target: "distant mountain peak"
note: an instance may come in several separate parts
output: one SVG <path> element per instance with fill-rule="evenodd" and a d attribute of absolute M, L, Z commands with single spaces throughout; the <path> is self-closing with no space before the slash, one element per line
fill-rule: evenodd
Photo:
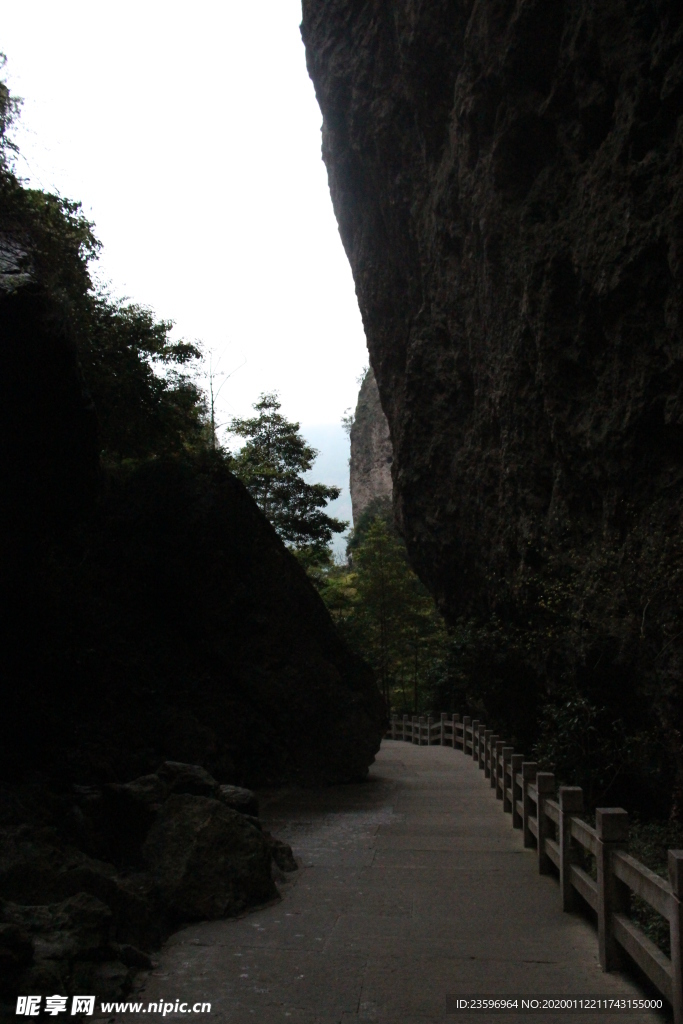
<path fill-rule="evenodd" d="M 393 460 L 393 451 L 387 420 L 381 406 L 376 380 L 371 367 L 367 372 L 362 382 L 350 435 L 351 448 L 350 467 L 350 488 L 353 519 L 356 524 L 364 509 L 375 499 L 392 496 L 392 484 L 391 467 Z"/>

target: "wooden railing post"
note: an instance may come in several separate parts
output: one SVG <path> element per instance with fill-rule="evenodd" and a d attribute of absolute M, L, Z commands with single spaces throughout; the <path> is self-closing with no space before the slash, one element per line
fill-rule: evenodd
<path fill-rule="evenodd" d="M 467 732 L 471 725 L 471 717 L 467 716 L 463 716 L 462 720 L 463 726 L 463 752 L 466 756 L 467 752 Z"/>
<path fill-rule="evenodd" d="M 495 731 L 489 741 L 488 764 L 488 783 L 494 791 L 496 787 L 496 744 L 501 737 Z"/>
<path fill-rule="evenodd" d="M 565 912 L 577 909 L 578 896 L 571 882 L 571 867 L 574 861 L 573 850 L 571 838 L 571 817 L 583 813 L 583 790 L 579 787 L 562 786 L 559 790 L 560 821 L 559 828 L 560 864 L 560 879 L 562 907 Z"/>
<path fill-rule="evenodd" d="M 405 741 L 407 738 L 407 731 L 408 715 L 404 713 L 403 718 L 403 732 L 402 739 Z"/>
<path fill-rule="evenodd" d="M 521 773 L 523 761 L 523 755 L 519 754 L 513 754 L 511 758 L 511 772 L 512 776 L 511 780 L 512 808 L 512 828 L 522 829 L 522 816 L 518 807 L 518 802 L 522 801 L 522 789 L 517 780 L 517 775 Z"/>
<path fill-rule="evenodd" d="M 668 850 L 668 866 L 669 880 L 672 891 L 670 923 L 670 937 L 672 972 L 672 1001 L 674 1017 L 674 1024 L 683 1024 L 683 918 L 683 850 Z"/>
<path fill-rule="evenodd" d="M 396 714 L 392 714 L 391 719 L 391 736 L 392 740 L 396 740 L 396 718 L 397 718 Z"/>
<path fill-rule="evenodd" d="M 419 743 L 418 718 L 414 714 L 412 717 L 412 743 L 414 744 Z"/>
<path fill-rule="evenodd" d="M 456 727 L 460 722 L 460 715 L 453 715 L 453 748 L 456 752 L 458 749 L 456 745 Z"/>
<path fill-rule="evenodd" d="M 502 791 L 503 807 L 504 813 L 510 813 L 512 809 L 512 803 L 507 794 L 508 765 L 509 767 L 515 749 L 511 746 L 506 746 L 502 748 Z"/>
<path fill-rule="evenodd" d="M 487 728 L 484 735 L 484 768 L 485 778 L 490 778 L 491 771 L 490 768 L 490 742 L 493 735 L 493 731 Z"/>
<path fill-rule="evenodd" d="M 427 719 L 427 745 L 432 745 L 432 734 L 431 732 L 433 723 L 433 719 L 430 715 Z"/>
<path fill-rule="evenodd" d="M 418 741 L 419 745 L 423 745 L 423 736 L 424 720 L 425 722 L 424 716 L 419 717 L 418 737 L 419 737 Z"/>
<path fill-rule="evenodd" d="M 596 815 L 597 849 L 596 854 L 597 880 L 599 961 L 603 971 L 609 972 L 619 967 L 622 961 L 617 943 L 613 936 L 612 915 L 627 910 L 627 898 L 624 885 L 613 875 L 611 859 L 612 852 L 625 846 L 628 838 L 628 813 L 620 808 L 597 808 Z"/>
<path fill-rule="evenodd" d="M 485 758 L 486 752 L 485 739 L 486 731 L 484 722 L 480 722 L 478 733 L 478 767 L 483 771 L 485 764 Z"/>
<path fill-rule="evenodd" d="M 522 788 L 522 801 L 523 807 L 522 818 L 523 844 L 525 848 L 529 848 L 533 847 L 533 834 L 530 829 L 528 823 L 534 803 L 528 792 L 528 788 L 530 784 L 535 784 L 537 775 L 537 763 L 533 762 L 523 762 L 521 770 L 523 779 Z"/>
<path fill-rule="evenodd" d="M 555 778 L 554 773 L 538 772 L 536 776 L 537 798 L 537 841 L 538 869 L 540 874 L 548 874 L 551 870 L 551 861 L 546 852 L 545 841 L 549 836 L 550 831 L 549 820 L 545 812 L 544 803 L 545 797 L 553 797 L 555 789 Z"/>
<path fill-rule="evenodd" d="M 440 718 L 440 742 L 441 746 L 446 746 L 445 725 L 447 716 L 446 713 L 441 713 Z"/>
<path fill-rule="evenodd" d="M 496 766 L 496 749 L 499 738 L 498 734 L 493 733 L 490 738 L 490 755 L 489 762 L 490 768 L 489 773 L 490 785 L 491 789 L 496 787 L 496 775 L 497 771 Z"/>
<path fill-rule="evenodd" d="M 471 755 L 473 760 L 478 760 L 478 732 L 480 721 L 477 719 L 472 721 L 472 748 Z"/>
<path fill-rule="evenodd" d="M 506 743 L 502 740 L 497 740 L 495 746 L 495 780 L 496 798 L 502 800 L 503 796 L 501 777 L 502 768 L 501 763 L 503 747 Z"/>

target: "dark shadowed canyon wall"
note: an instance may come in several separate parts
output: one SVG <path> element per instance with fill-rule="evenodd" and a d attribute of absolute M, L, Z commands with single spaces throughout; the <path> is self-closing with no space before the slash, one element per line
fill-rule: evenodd
<path fill-rule="evenodd" d="M 379 499 L 391 499 L 392 491 L 391 467 L 393 456 L 388 424 L 381 405 L 374 373 L 370 367 L 364 377 L 360 389 L 353 422 L 350 433 L 350 490 L 354 525 L 358 524 L 359 518 L 372 501 Z"/>
<path fill-rule="evenodd" d="M 102 418 L 85 388 L 76 330 L 78 309 L 40 283 L 0 282 L 0 695 L 0 1019 L 14 1014 L 18 994 L 87 993 L 118 1000 L 131 991 L 136 970 L 153 966 L 147 953 L 183 922 L 234 915 L 278 896 L 275 881 L 296 868 L 291 849 L 261 829 L 256 796 L 241 785 L 326 784 L 365 779 L 385 727 L 385 707 L 370 668 L 344 645 L 316 589 L 242 484 L 230 472 L 227 458 L 205 445 L 138 459 L 101 459 Z M 139 394 L 126 408 L 133 417 L 143 403 Z"/>
<path fill-rule="evenodd" d="M 683 780 L 681 678 L 683 650 L 681 603 L 681 501 L 683 485 L 683 350 L 680 337 L 683 284 L 683 66 L 680 4 L 664 0 L 396 0 L 303 0 L 303 30 L 309 69 L 323 114 L 323 154 L 340 231 L 353 271 L 373 367 L 393 438 L 395 504 L 414 566 L 437 597 L 451 625 L 479 642 L 463 641 L 469 702 L 514 732 L 521 745 L 533 742 L 540 707 L 561 694 L 575 694 L 622 728 L 624 740 L 637 745 L 639 730 L 657 736 L 657 752 L 633 754 L 635 787 L 656 759 L 681 799 Z"/>
<path fill-rule="evenodd" d="M 83 386 L 67 314 L 47 292 L 32 284 L 0 297 L 0 465 L 2 469 L 0 595 L 3 628 L 0 656 L 4 708 L 0 720 L 0 781 L 17 783 L 36 773 L 57 783 L 123 782 L 156 768 L 163 759 L 203 765 L 225 782 L 255 785 L 290 783 L 321 784 L 363 778 L 379 745 L 385 712 L 370 669 L 344 646 L 315 588 L 223 459 L 207 451 L 100 470 L 96 411 Z"/>

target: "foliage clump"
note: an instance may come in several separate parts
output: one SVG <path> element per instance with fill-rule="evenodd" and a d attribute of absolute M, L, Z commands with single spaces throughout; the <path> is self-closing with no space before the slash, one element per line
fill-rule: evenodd
<path fill-rule="evenodd" d="M 325 563 L 329 560 L 328 546 L 334 534 L 342 533 L 348 524 L 325 513 L 326 504 L 340 496 L 340 488 L 307 482 L 303 475 L 310 470 L 318 452 L 308 445 L 300 432 L 299 423 L 287 420 L 280 412 L 281 404 L 276 393 L 264 393 L 254 405 L 256 416 L 247 419 L 233 418 L 229 426 L 229 433 L 246 441 L 230 461 L 231 469 L 242 482 L 283 540 L 293 548 L 307 566 Z"/>
<path fill-rule="evenodd" d="M 443 709 L 468 713 L 483 720 L 520 750 L 554 772 L 562 783 L 583 786 L 589 805 L 621 804 L 648 816 L 680 818 L 683 805 L 683 763 L 679 763 L 677 731 L 681 702 L 675 641 L 680 632 L 681 539 L 676 530 L 666 531 L 654 513 L 644 522 L 631 524 L 626 543 L 607 533 L 587 551 L 548 535 L 534 556 L 526 559 L 514 573 L 491 572 L 486 581 L 487 607 L 478 607 L 452 625 L 453 668 L 441 701 Z"/>
<path fill-rule="evenodd" d="M 172 321 L 156 320 L 152 311 L 142 306 L 113 300 L 101 293 L 87 296 L 77 321 L 77 334 L 80 362 L 87 386 L 97 411 L 102 458 L 109 464 L 118 464 L 126 460 L 138 460 L 200 450 L 206 447 L 208 440 L 205 398 L 188 369 L 201 358 L 201 352 L 195 344 L 171 341 Z"/>
<path fill-rule="evenodd" d="M 400 714 L 419 714 L 432 712 L 435 682 L 446 670 L 448 639 L 443 621 L 426 589 L 410 567 L 405 546 L 395 527 L 390 502 L 380 498 L 367 507 L 354 528 L 348 544 L 349 563 L 336 565 L 331 559 L 314 570 L 313 578 L 338 628 L 351 647 L 374 668 L 381 693 L 389 711 Z"/>

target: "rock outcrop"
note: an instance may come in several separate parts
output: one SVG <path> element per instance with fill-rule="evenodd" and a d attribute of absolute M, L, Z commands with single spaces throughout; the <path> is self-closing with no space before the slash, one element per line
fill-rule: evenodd
<path fill-rule="evenodd" d="M 181 920 L 213 919 L 235 915 L 254 903 L 265 903 L 278 895 L 271 874 L 271 850 L 261 831 L 239 812 L 230 809 L 214 798 L 188 795 L 173 795 L 168 798 L 147 835 L 143 849 L 143 856 L 168 907 Z"/>
<path fill-rule="evenodd" d="M 364 377 L 361 386 L 350 434 L 350 490 L 353 519 L 356 526 L 362 514 L 371 502 L 383 499 L 391 499 L 392 493 L 391 469 L 393 454 L 388 423 L 382 409 L 374 373 L 370 367 Z"/>
<path fill-rule="evenodd" d="M 5 554 L 0 581 L 4 632 L 0 663 L 5 694 L 0 731 L 0 764 L 7 779 L 38 771 L 67 783 L 114 782 L 151 772 L 162 759 L 202 765 L 230 784 L 331 783 L 364 777 L 380 742 L 385 712 L 370 670 L 345 647 L 314 587 L 241 484 L 212 452 L 157 459 L 98 474 L 96 419 L 83 394 L 66 319 L 44 294 L 25 288 L 0 300 L 0 344 L 6 360 L 0 420 L 0 454 L 5 475 L 0 508 Z"/>
<path fill-rule="evenodd" d="M 683 349 L 680 338 L 683 289 L 683 79 L 681 7 L 672 1 L 410 0 L 397 5 L 375 0 L 303 0 L 303 31 L 309 69 L 323 114 L 323 152 L 341 235 L 351 264 L 373 365 L 393 441 L 395 501 L 412 561 L 452 623 L 462 618 L 490 625 L 476 688 L 482 710 L 511 729 L 522 744 L 532 741 L 537 701 L 564 686 L 614 710 L 632 733 L 639 730 L 652 708 L 683 795 L 681 675 L 683 634 L 679 601 L 683 483 Z"/>
<path fill-rule="evenodd" d="M 52 825 L 23 824 L 0 828 L 0 1001 L 21 992 L 74 994 L 86 990 L 104 998 L 119 999 L 129 991 L 135 971 L 153 965 L 147 951 L 155 949 L 174 927 L 189 921 L 229 916 L 278 897 L 275 880 L 298 868 L 290 847 L 264 832 L 258 819 L 230 808 L 235 801 L 252 810 L 258 809 L 255 794 L 243 788 L 221 785 L 202 767 L 167 761 L 157 772 L 120 786 L 75 787 L 69 797 L 53 798 Z M 73 840 L 91 848 L 91 856 L 64 837 L 71 830 Z"/>

